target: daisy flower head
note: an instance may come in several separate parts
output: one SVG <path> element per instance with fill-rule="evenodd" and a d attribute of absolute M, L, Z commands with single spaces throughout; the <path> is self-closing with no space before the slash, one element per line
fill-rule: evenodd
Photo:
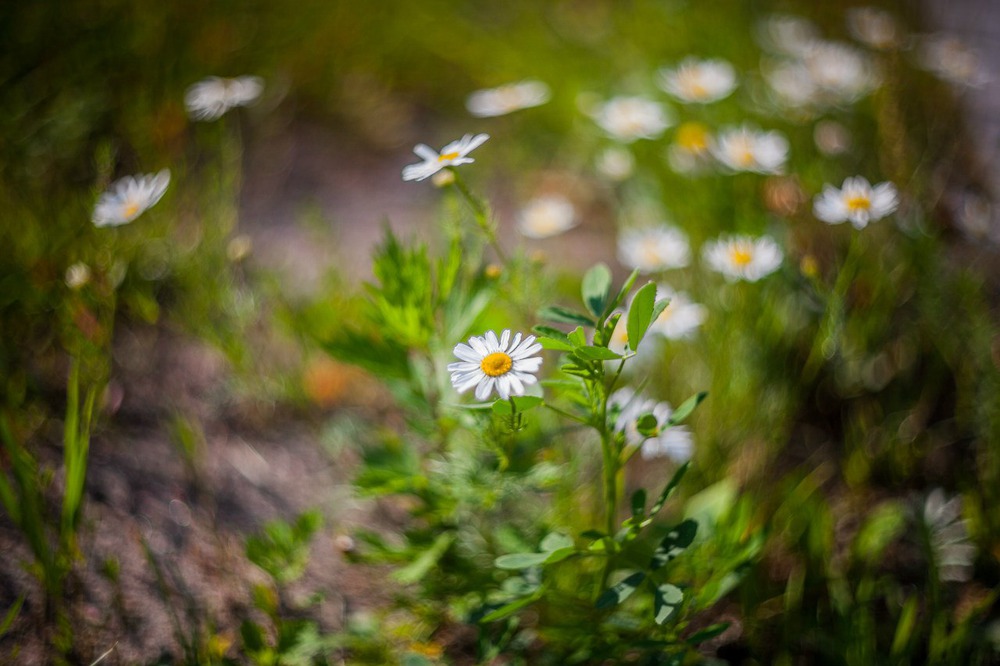
<path fill-rule="evenodd" d="M 612 411 L 618 413 L 613 426 L 615 430 L 624 434 L 626 444 L 633 446 L 641 445 L 641 454 L 644 459 L 666 457 L 679 463 L 690 459 L 693 447 L 693 436 L 686 426 L 667 426 L 667 422 L 673 413 L 672 407 L 667 402 L 658 402 L 632 390 L 628 387 L 624 387 L 609 395 L 608 404 Z M 659 432 L 648 439 L 638 431 L 637 422 L 640 417 L 650 413 L 656 418 Z"/>
<path fill-rule="evenodd" d="M 460 165 L 475 162 L 473 158 L 467 157 L 470 152 L 481 145 L 489 139 L 489 134 L 466 134 L 461 139 L 452 142 L 443 147 L 439 153 L 425 144 L 419 144 L 414 147 L 414 153 L 423 159 L 423 162 L 405 166 L 402 172 L 403 181 L 423 180 L 437 173 L 447 167 Z"/>
<path fill-rule="evenodd" d="M 686 339 L 691 338 L 704 321 L 707 315 L 707 310 L 703 305 L 692 302 L 688 296 L 681 292 L 676 292 L 667 285 L 657 285 L 657 299 L 664 298 L 670 299 L 667 306 L 650 326 L 650 332 L 672 340 Z"/>
<path fill-rule="evenodd" d="M 838 224 L 848 220 L 856 229 L 863 229 L 870 222 L 883 218 L 897 209 L 899 201 L 897 190 L 891 182 L 884 182 L 872 187 L 863 176 L 848 177 L 839 190 L 831 185 L 826 185 L 823 192 L 814 199 L 814 216 L 829 224 Z"/>
<path fill-rule="evenodd" d="M 82 262 L 76 262 L 67 268 L 65 275 L 65 282 L 70 289 L 74 290 L 78 290 L 84 286 L 90 281 L 91 275 L 91 271 L 88 265 Z"/>
<path fill-rule="evenodd" d="M 98 227 L 119 226 L 129 223 L 160 200 L 165 192 L 170 180 L 170 172 L 165 169 L 158 173 L 125 177 L 114 182 L 110 189 L 101 194 L 95 206 L 92 217 L 93 224 Z"/>
<path fill-rule="evenodd" d="M 474 387 L 477 400 L 486 400 L 494 390 L 501 399 L 524 395 L 527 386 L 537 383 L 536 375 L 542 363 L 542 358 L 535 355 L 542 350 L 541 344 L 535 342 L 535 335 L 529 335 L 523 338 L 520 332 L 511 337 L 511 330 L 503 330 L 499 338 L 493 331 L 488 331 L 482 336 L 471 336 L 467 343 L 459 343 L 454 349 L 454 354 L 460 361 L 447 365 L 453 387 L 461 394 Z"/>
<path fill-rule="evenodd" d="M 212 76 L 190 86 L 185 93 L 185 104 L 191 118 L 202 121 L 214 121 L 233 108 L 248 105 L 256 100 L 263 92 L 263 79 L 255 76 L 242 76 L 234 78 L 224 78 Z"/>
<path fill-rule="evenodd" d="M 807 68 L 802 62 L 789 60 L 782 60 L 777 62 L 765 61 L 762 66 L 764 78 L 772 92 L 776 102 L 784 107 L 798 108 L 812 106 L 819 100 L 819 88 L 812 78 Z"/>
<path fill-rule="evenodd" d="M 879 50 L 888 50 L 898 46 L 901 40 L 901 31 L 896 21 L 888 11 L 874 7 L 856 7 L 848 10 L 846 15 L 848 31 L 858 41 L 872 48 Z"/>
<path fill-rule="evenodd" d="M 675 134 L 674 141 L 669 147 L 667 153 L 668 163 L 675 172 L 683 174 L 693 174 L 704 170 L 709 166 L 710 150 L 713 140 L 707 126 L 697 122 L 689 121 L 678 126 Z"/>
<path fill-rule="evenodd" d="M 941 78 L 955 85 L 977 88 L 985 85 L 991 81 L 992 77 L 986 68 L 977 52 L 957 38 L 947 35 L 933 35 L 924 39 L 919 46 L 917 57 L 920 66 Z"/>
<path fill-rule="evenodd" d="M 596 168 L 599 173 L 609 180 L 617 182 L 624 181 L 632 175 L 635 165 L 635 160 L 632 154 L 628 149 L 620 147 L 609 147 L 600 154 L 596 161 Z"/>
<path fill-rule="evenodd" d="M 817 41 L 804 55 L 803 62 L 811 78 L 826 102 L 833 104 L 850 103 L 862 97 L 878 86 L 879 78 L 875 65 L 867 55 L 851 45 L 837 42 Z"/>
<path fill-rule="evenodd" d="M 710 269 L 722 274 L 729 281 L 743 280 L 751 282 L 755 282 L 777 270 L 783 259 L 783 253 L 778 243 L 766 235 L 758 238 L 741 235 L 723 237 L 705 244 L 702 250 L 703 259 Z"/>
<path fill-rule="evenodd" d="M 730 95 L 736 87 L 736 78 L 735 71 L 729 63 L 720 59 L 701 60 L 690 56 L 673 69 L 664 68 L 659 71 L 659 85 L 666 92 L 681 102 L 706 104 L 717 101 Z"/>
<path fill-rule="evenodd" d="M 618 256 L 623 265 L 638 270 L 643 273 L 651 273 L 688 266 L 690 259 L 690 248 L 687 238 L 683 232 L 676 228 L 664 225 L 640 228 L 627 229 L 618 236 Z"/>
<path fill-rule="evenodd" d="M 597 107 L 593 115 L 595 122 L 612 137 L 622 142 L 630 143 L 640 139 L 657 139 L 673 122 L 665 106 L 643 96 L 620 96 L 612 99 Z"/>
<path fill-rule="evenodd" d="M 960 495 L 948 498 L 942 488 L 935 488 L 927 497 L 922 508 L 922 517 L 927 530 L 929 544 L 935 563 L 939 579 L 943 581 L 963 582 L 971 580 L 977 547 L 969 540 L 967 521 L 962 519 L 962 499 Z"/>
<path fill-rule="evenodd" d="M 747 171 L 765 174 L 780 174 L 788 157 L 789 145 L 787 139 L 778 131 L 761 131 L 746 124 L 740 127 L 726 129 L 719 134 L 711 149 L 717 160 L 733 171 Z"/>
<path fill-rule="evenodd" d="M 494 117 L 508 114 L 515 111 L 542 105 L 550 99 L 550 89 L 545 83 L 535 80 L 525 80 L 520 82 L 504 85 L 494 88 L 478 90 L 470 94 L 466 101 L 466 107 L 470 114 L 476 117 Z"/>
<path fill-rule="evenodd" d="M 563 233 L 577 226 L 576 211 L 572 203 L 562 195 L 547 195 L 533 199 L 521 210 L 517 225 L 518 231 L 524 236 L 534 239 L 542 239 L 552 237 Z"/>
<path fill-rule="evenodd" d="M 760 45 L 766 50 L 786 56 L 799 56 L 805 52 L 820 35 L 817 26 L 807 19 L 792 15 L 776 14 L 768 17 L 758 24 L 757 34 Z"/>

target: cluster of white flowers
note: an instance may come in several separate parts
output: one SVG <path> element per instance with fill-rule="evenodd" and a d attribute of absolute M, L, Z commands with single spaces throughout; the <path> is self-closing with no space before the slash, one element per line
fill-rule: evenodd
<path fill-rule="evenodd" d="M 608 405 L 617 415 L 613 424 L 615 430 L 624 434 L 626 443 L 631 446 L 641 446 L 641 454 L 644 459 L 667 457 L 676 462 L 683 462 L 691 458 L 693 447 L 693 436 L 686 426 L 667 426 L 668 421 L 674 411 L 669 403 L 656 401 L 634 391 L 630 388 L 622 387 L 609 396 Z M 649 438 L 638 432 L 637 420 L 645 414 L 652 414 L 658 423 L 658 432 Z"/>

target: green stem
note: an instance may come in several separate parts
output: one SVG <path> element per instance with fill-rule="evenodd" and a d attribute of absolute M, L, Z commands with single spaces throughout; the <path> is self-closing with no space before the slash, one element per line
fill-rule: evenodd
<path fill-rule="evenodd" d="M 488 207 L 472 193 L 457 172 L 453 170 L 454 178 L 454 184 L 472 210 L 476 223 L 486 238 L 487 242 L 493 249 L 501 263 L 505 265 L 509 264 L 509 259 L 499 243 L 494 226 L 490 224 Z"/>

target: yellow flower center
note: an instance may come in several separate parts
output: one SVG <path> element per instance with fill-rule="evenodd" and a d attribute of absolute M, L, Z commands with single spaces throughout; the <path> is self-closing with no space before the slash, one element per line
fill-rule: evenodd
<path fill-rule="evenodd" d="M 484 373 L 491 377 L 496 377 L 507 373 L 512 367 L 512 360 L 510 356 L 502 352 L 494 352 L 484 357 L 481 362 L 481 368 Z"/>
<path fill-rule="evenodd" d="M 730 250 L 730 259 L 733 264 L 740 267 L 748 266 L 752 259 L 752 252 L 745 248 L 741 248 L 737 247 Z"/>
<path fill-rule="evenodd" d="M 863 195 L 856 196 L 847 198 L 846 203 L 848 209 L 852 211 L 867 210 L 870 208 L 871 204 L 870 198 Z"/>
<path fill-rule="evenodd" d="M 459 152 L 457 151 L 441 154 L 438 158 L 438 162 L 450 161 L 455 159 L 459 157 Z"/>
<path fill-rule="evenodd" d="M 125 205 L 123 210 L 124 216 L 128 218 L 132 217 L 138 213 L 140 208 L 140 204 L 136 202 L 130 202 Z"/>
<path fill-rule="evenodd" d="M 697 154 L 702 152 L 708 147 L 708 134 L 705 127 L 699 123 L 689 122 L 679 126 L 677 133 L 677 143 L 688 152 Z"/>

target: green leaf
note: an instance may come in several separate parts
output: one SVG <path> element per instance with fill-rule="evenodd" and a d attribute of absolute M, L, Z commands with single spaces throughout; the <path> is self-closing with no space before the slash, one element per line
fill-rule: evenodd
<path fill-rule="evenodd" d="M 689 644 L 695 646 L 703 642 L 711 639 L 723 633 L 731 624 L 727 622 L 721 622 L 709 626 L 697 632 L 685 640 Z"/>
<path fill-rule="evenodd" d="M 701 392 L 688 399 L 675 410 L 667 422 L 668 426 L 676 425 L 684 421 L 693 411 L 707 396 L 707 392 Z"/>
<path fill-rule="evenodd" d="M 895 656 L 904 653 L 909 643 L 916 622 L 919 605 L 919 595 L 913 594 L 907 600 L 903 607 L 896 629 L 891 648 L 891 654 Z"/>
<path fill-rule="evenodd" d="M 682 522 L 673 528 L 664 538 L 656 550 L 650 562 L 650 569 L 659 569 L 678 556 L 692 543 L 697 532 L 698 522 L 689 519 Z"/>
<path fill-rule="evenodd" d="M 647 496 L 644 489 L 640 488 L 634 492 L 631 498 L 631 504 L 633 517 L 638 517 L 640 518 L 644 515 Z"/>
<path fill-rule="evenodd" d="M 537 338 L 537 341 L 544 349 L 566 351 L 571 351 L 575 349 L 575 347 L 567 341 L 542 336 L 544 337 Z"/>
<path fill-rule="evenodd" d="M 605 347 L 587 346 L 583 346 L 575 349 L 575 353 L 584 358 L 590 360 L 617 360 L 622 358 L 620 355 Z"/>
<path fill-rule="evenodd" d="M 575 346 L 578 347 L 587 345 L 586 334 L 582 327 L 578 327 L 566 336 L 569 342 Z"/>
<path fill-rule="evenodd" d="M 612 278 L 610 269 L 604 263 L 599 263 L 586 272 L 582 281 L 582 297 L 588 311 L 596 317 L 600 318 L 605 309 L 611 286 Z"/>
<path fill-rule="evenodd" d="M 675 472 L 671 479 L 664 488 L 650 512 L 650 519 L 659 512 L 676 489 L 690 467 L 690 461 L 682 464 Z"/>
<path fill-rule="evenodd" d="M 438 536 L 430 547 L 426 550 L 411 564 L 393 573 L 392 578 L 402 584 L 408 584 L 418 582 L 434 567 L 450 546 L 454 540 L 454 534 L 450 532 L 444 532 Z"/>
<path fill-rule="evenodd" d="M 546 558 L 543 562 L 543 564 L 553 564 L 564 560 L 577 553 L 575 547 L 564 547 L 548 552 Z"/>
<path fill-rule="evenodd" d="M 478 622 L 492 622 L 507 617 L 512 614 L 538 600 L 541 595 L 541 591 L 534 594 L 514 601 L 500 607 L 480 618 Z"/>
<path fill-rule="evenodd" d="M 574 548 L 574 542 L 572 538 L 566 535 L 556 532 L 551 532 L 541 541 L 540 549 L 544 552 L 550 552 L 565 548 Z"/>
<path fill-rule="evenodd" d="M 656 285 L 650 281 L 638 291 L 633 299 L 628 312 L 627 326 L 628 346 L 634 352 L 646 333 L 653 320 L 652 318 L 656 291 Z"/>
<path fill-rule="evenodd" d="M 604 609 L 620 604 L 633 594 L 637 588 L 646 578 L 646 574 L 640 571 L 632 574 L 602 593 L 594 605 L 598 609 Z"/>
<path fill-rule="evenodd" d="M 676 586 L 669 584 L 663 584 L 657 587 L 654 596 L 654 601 L 655 623 L 662 625 L 676 613 L 683 600 L 684 596 L 682 590 Z"/>
<path fill-rule="evenodd" d="M 22 605 L 25 600 L 25 596 L 23 594 L 15 601 L 7 611 L 2 621 L 0 621 L 0 638 L 7 633 L 17 617 L 20 611 Z"/>
<path fill-rule="evenodd" d="M 594 320 L 587 316 L 568 309 L 556 306 L 550 306 L 540 309 L 537 314 L 538 318 L 556 322 L 583 325 L 593 327 L 595 324 Z"/>
<path fill-rule="evenodd" d="M 655 322 L 670 303 L 672 299 L 666 297 L 656 301 L 655 306 L 654 304 L 651 320 L 653 322 Z"/>
<path fill-rule="evenodd" d="M 517 570 L 524 569 L 543 564 L 551 553 L 545 552 L 543 553 L 517 553 L 505 555 L 496 558 L 494 563 L 497 568 L 508 570 Z"/>
<path fill-rule="evenodd" d="M 564 341 L 568 340 L 568 337 L 566 333 L 558 329 L 543 325 L 537 325 L 532 328 L 532 330 L 535 334 L 542 337 L 547 337 Z"/>
<path fill-rule="evenodd" d="M 580 538 L 597 539 L 604 539 L 607 535 L 599 530 L 589 529 L 580 533 Z"/>
<path fill-rule="evenodd" d="M 543 404 L 543 398 L 536 396 L 529 396 L 517 396 L 511 397 L 518 412 L 524 412 L 537 407 Z M 492 403 L 492 410 L 496 415 L 507 416 L 512 415 L 511 400 L 498 399 Z"/>
<path fill-rule="evenodd" d="M 638 277 L 639 273 L 638 269 L 635 269 L 626 280 L 614 299 L 609 302 L 608 303 L 603 314 L 606 317 L 616 308 L 622 303 L 633 286 Z"/>

